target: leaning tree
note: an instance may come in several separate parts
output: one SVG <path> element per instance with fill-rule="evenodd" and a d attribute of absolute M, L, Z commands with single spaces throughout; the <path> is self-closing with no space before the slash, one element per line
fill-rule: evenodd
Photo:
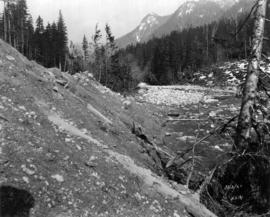
<path fill-rule="evenodd" d="M 241 109 L 239 115 L 234 141 L 234 147 L 232 151 L 222 158 L 224 158 L 211 174 L 208 183 L 202 192 L 201 199 L 205 205 L 219 216 L 255 216 L 269 213 L 270 207 L 270 112 L 270 87 L 265 86 L 265 82 L 262 76 L 264 73 L 270 81 L 270 76 L 260 68 L 261 62 L 264 37 L 264 33 L 266 17 L 267 0 L 257 0 L 252 10 L 255 10 L 254 17 L 254 24 L 252 44 L 243 92 Z"/>
<path fill-rule="evenodd" d="M 246 78 L 243 91 L 242 104 L 239 116 L 237 131 L 235 139 L 235 147 L 238 151 L 242 152 L 248 149 L 249 144 L 253 138 L 254 134 L 253 122 L 256 109 L 255 108 L 255 104 L 258 91 L 258 86 L 260 70 L 260 63 L 261 59 L 264 36 L 265 18 L 266 14 L 267 0 L 257 0 L 256 4 L 256 8 L 254 25 L 252 45 L 247 72 Z"/>

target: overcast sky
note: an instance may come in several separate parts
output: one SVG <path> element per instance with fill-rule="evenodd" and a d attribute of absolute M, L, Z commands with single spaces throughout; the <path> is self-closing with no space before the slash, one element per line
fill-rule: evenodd
<path fill-rule="evenodd" d="M 34 22 L 39 14 L 44 20 L 44 26 L 49 21 L 57 20 L 59 11 L 61 8 L 68 29 L 69 39 L 75 42 L 81 42 L 84 34 L 85 34 L 90 38 L 93 34 L 96 23 L 98 23 L 102 29 L 106 22 L 110 24 L 113 34 L 117 37 L 124 35 L 134 29 L 139 23 L 144 16 L 151 12 L 154 12 L 160 15 L 167 15 L 172 13 L 182 4 L 180 3 L 186 0 L 27 0 L 29 11 L 33 16 Z"/>

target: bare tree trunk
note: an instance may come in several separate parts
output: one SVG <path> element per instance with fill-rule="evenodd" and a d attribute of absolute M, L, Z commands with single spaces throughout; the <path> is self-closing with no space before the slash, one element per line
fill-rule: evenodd
<path fill-rule="evenodd" d="M 25 50 L 24 49 L 25 45 L 24 32 L 24 24 L 22 19 L 21 22 L 21 53 L 25 55 Z"/>
<path fill-rule="evenodd" d="M 64 72 L 68 71 L 67 70 L 67 54 L 65 55 L 64 68 Z"/>
<path fill-rule="evenodd" d="M 4 39 L 7 43 L 7 23 L 6 8 L 6 1 L 4 0 L 4 22 L 3 20 L 4 24 Z"/>
<path fill-rule="evenodd" d="M 13 41 L 13 46 L 16 50 L 17 48 L 16 38 L 14 36 Z"/>
<path fill-rule="evenodd" d="M 8 34 L 8 43 L 11 44 L 12 44 L 11 36 L 12 32 L 11 27 L 11 15 L 10 17 L 11 13 L 10 15 L 8 10 L 8 15 L 7 19 L 8 25 L 7 27 L 8 31 L 7 30 Z M 9 7 L 9 0 L 8 2 L 8 9 Z"/>
<path fill-rule="evenodd" d="M 257 93 L 257 89 L 259 76 L 259 72 L 261 56 L 264 34 L 265 19 L 267 0 L 257 0 L 257 7 L 255 15 L 255 19 L 253 37 L 251 50 L 248 68 L 243 94 L 241 110 L 239 116 L 239 118 L 235 140 L 236 149 L 241 152 L 247 149 L 249 142 L 251 138 L 252 124 L 255 100 Z"/>
<path fill-rule="evenodd" d="M 107 86 L 107 61 L 106 59 L 105 66 L 105 86 Z"/>
<path fill-rule="evenodd" d="M 100 62 L 99 69 L 99 79 L 98 80 L 100 84 L 101 80 L 101 75 L 102 71 L 101 67 L 102 67 Z"/>
<path fill-rule="evenodd" d="M 247 59 L 247 43 L 245 38 L 244 45 L 245 55 L 245 59 Z"/>
<path fill-rule="evenodd" d="M 238 32 L 237 34 L 238 31 L 238 27 L 239 29 L 238 25 L 238 21 L 236 16 L 235 21 L 235 41 L 238 41 Z"/>
<path fill-rule="evenodd" d="M 206 34 L 207 48 L 207 64 L 209 61 L 209 25 L 207 25 Z"/>

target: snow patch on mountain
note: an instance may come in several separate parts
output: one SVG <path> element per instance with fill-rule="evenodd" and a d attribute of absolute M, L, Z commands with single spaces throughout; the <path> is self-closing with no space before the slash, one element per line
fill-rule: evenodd
<path fill-rule="evenodd" d="M 188 3 L 187 6 L 186 14 L 190 14 L 194 9 L 195 5 L 195 3 Z"/>
<path fill-rule="evenodd" d="M 145 23 L 141 23 L 139 29 L 141 32 L 144 28 L 145 30 Z"/>
<path fill-rule="evenodd" d="M 141 42 L 144 36 L 145 35 L 153 28 L 159 24 L 158 17 L 158 15 L 154 13 L 151 13 L 145 17 L 140 24 L 137 31 L 135 32 L 136 40 L 137 42 Z"/>
<path fill-rule="evenodd" d="M 191 26 L 195 27 L 208 24 L 221 18 L 222 14 L 239 1 L 237 0 L 187 0 L 181 4 L 179 8 L 172 14 L 167 16 L 160 16 L 155 13 L 150 13 L 144 17 L 140 24 L 131 32 L 123 36 L 116 41 L 117 45 L 121 48 L 127 47 L 127 45 L 139 43 L 146 42 L 154 37 L 158 38 L 169 34 L 173 31 L 180 31 L 187 27 Z M 237 11 L 241 8 L 239 8 L 233 13 L 237 15 Z M 243 11 L 246 9 L 243 7 Z M 248 1 L 253 1 L 251 0 L 245 0 Z"/>
<path fill-rule="evenodd" d="M 154 23 L 158 23 L 158 22 L 155 16 L 152 15 L 148 17 L 147 22 L 149 25 L 153 25 Z"/>
<path fill-rule="evenodd" d="M 194 78 L 192 82 L 193 84 L 197 84 L 205 86 L 211 86 L 215 85 L 217 86 L 238 87 L 244 80 L 247 72 L 248 62 L 247 60 L 240 60 L 242 61 L 227 62 L 220 64 L 222 65 L 217 64 L 205 69 L 203 69 L 195 73 L 194 74 Z M 260 68 L 267 78 L 269 78 L 270 72 L 270 64 L 264 61 L 262 61 L 260 65 Z"/>
<path fill-rule="evenodd" d="M 239 2 L 239 0 L 211 0 L 214 2 L 219 4 L 221 8 L 230 7 Z"/>

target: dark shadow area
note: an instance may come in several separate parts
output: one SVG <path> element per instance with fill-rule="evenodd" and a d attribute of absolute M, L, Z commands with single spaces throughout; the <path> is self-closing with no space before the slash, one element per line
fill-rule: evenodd
<path fill-rule="evenodd" d="M 270 203 L 270 163 L 268 158 L 262 156 L 249 154 L 251 155 L 244 155 L 233 158 L 226 164 L 218 168 L 214 174 L 212 180 L 206 188 L 201 196 L 202 202 L 211 210 L 221 217 L 236 216 L 237 213 L 244 213 L 240 216 L 252 216 L 263 215 L 269 211 Z"/>
<path fill-rule="evenodd" d="M 0 189 L 0 217 L 29 217 L 30 211 L 30 209 L 34 207 L 35 202 L 34 198 L 28 191 L 9 186 L 1 186 Z"/>

